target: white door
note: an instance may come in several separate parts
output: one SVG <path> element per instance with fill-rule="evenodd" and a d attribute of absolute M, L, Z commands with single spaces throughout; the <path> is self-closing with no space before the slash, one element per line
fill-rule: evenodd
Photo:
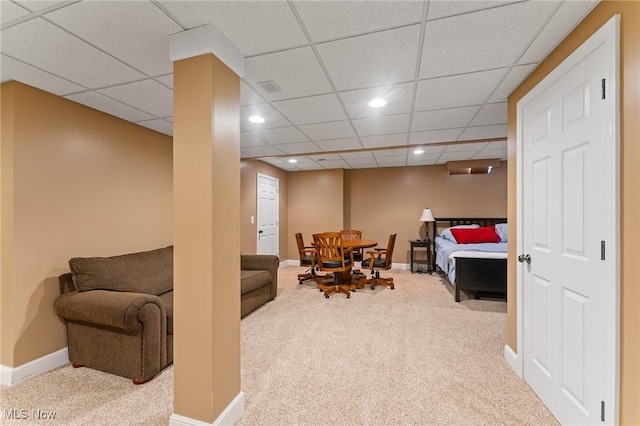
<path fill-rule="evenodd" d="M 257 174 L 257 254 L 271 254 L 278 255 L 278 243 L 279 225 L 278 220 L 279 200 L 278 196 L 279 190 L 279 179 L 261 174 Z"/>
<path fill-rule="evenodd" d="M 615 423 L 617 298 L 617 186 L 616 81 L 616 29 L 609 40 L 602 34 L 588 41 L 541 83 L 543 90 L 535 89 L 520 102 L 522 133 L 522 245 L 520 254 L 524 318 L 524 378 L 561 424 L 583 425 Z"/>

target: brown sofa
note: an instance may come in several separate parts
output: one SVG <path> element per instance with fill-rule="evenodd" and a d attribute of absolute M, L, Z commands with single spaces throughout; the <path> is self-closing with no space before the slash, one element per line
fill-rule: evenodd
<path fill-rule="evenodd" d="M 75 367 L 84 366 L 130 378 L 137 384 L 147 382 L 173 361 L 173 246 L 161 249 L 105 258 L 74 258 L 69 261 L 71 272 L 59 277 L 61 294 L 54 303 L 55 312 L 66 322 L 69 359 Z M 277 269 L 280 262 L 276 256 L 262 255 L 241 255 L 241 318 L 276 297 L 277 289 Z"/>

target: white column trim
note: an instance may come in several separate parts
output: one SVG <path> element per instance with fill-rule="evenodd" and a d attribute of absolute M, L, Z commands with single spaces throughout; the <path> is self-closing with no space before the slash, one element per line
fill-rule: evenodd
<path fill-rule="evenodd" d="M 30 379 L 62 366 L 69 363 L 68 350 L 66 347 L 57 351 L 14 368 L 0 365 L 0 384 L 10 386 L 18 385 Z"/>

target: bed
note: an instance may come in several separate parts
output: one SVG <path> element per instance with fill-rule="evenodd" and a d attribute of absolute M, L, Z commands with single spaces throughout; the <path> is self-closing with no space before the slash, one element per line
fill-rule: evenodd
<path fill-rule="evenodd" d="M 451 240 L 450 236 L 452 231 L 444 231 L 447 229 L 469 227 L 485 227 L 506 223 L 506 218 L 436 218 L 433 224 L 435 251 L 433 258 L 433 269 L 442 272 L 454 288 L 454 297 L 456 302 L 460 302 L 460 291 L 471 292 L 476 299 L 487 296 L 506 299 L 507 279 L 507 245 L 506 228 L 503 224 L 499 226 L 504 235 L 498 234 L 497 242 L 484 242 L 460 244 Z M 450 232 L 446 238 L 441 235 L 446 232 Z"/>

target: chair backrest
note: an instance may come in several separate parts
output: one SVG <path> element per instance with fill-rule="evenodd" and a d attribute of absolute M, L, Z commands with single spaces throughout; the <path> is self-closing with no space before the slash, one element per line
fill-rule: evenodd
<path fill-rule="evenodd" d="M 353 257 L 352 255 L 347 259 L 343 256 L 344 250 L 342 237 L 340 232 L 324 232 L 326 233 L 313 234 L 314 244 L 318 261 L 318 265 L 321 270 L 330 271 L 345 271 L 350 269 L 353 263 Z M 350 263 L 345 261 L 350 259 Z"/>
<path fill-rule="evenodd" d="M 387 252 L 385 256 L 385 263 L 386 267 L 390 267 L 392 263 L 393 249 L 394 251 L 395 242 L 397 234 L 391 234 L 389 238 L 387 249 Z"/>
<path fill-rule="evenodd" d="M 302 258 L 304 255 L 305 257 L 305 249 L 303 239 L 303 237 L 301 233 L 296 233 L 295 235 L 298 249 L 300 258 Z"/>
<path fill-rule="evenodd" d="M 340 232 L 343 240 L 349 240 L 362 239 L 362 230 L 341 230 Z"/>

